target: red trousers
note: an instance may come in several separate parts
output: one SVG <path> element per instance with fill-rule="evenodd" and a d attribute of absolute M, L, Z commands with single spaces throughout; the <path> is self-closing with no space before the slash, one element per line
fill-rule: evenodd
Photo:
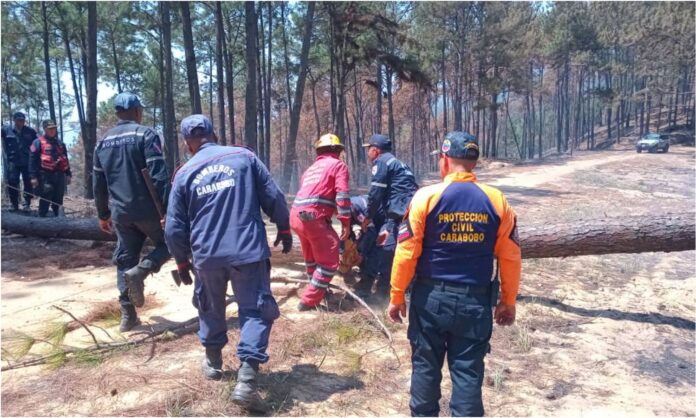
<path fill-rule="evenodd" d="M 302 303 L 311 307 L 317 306 L 323 298 L 330 282 L 335 274 L 339 264 L 339 237 L 331 225 L 329 219 L 323 217 L 318 219 L 308 220 L 301 220 L 298 214 L 300 210 L 293 207 L 290 216 L 291 228 L 299 237 L 307 274 L 311 282 L 302 295 Z"/>

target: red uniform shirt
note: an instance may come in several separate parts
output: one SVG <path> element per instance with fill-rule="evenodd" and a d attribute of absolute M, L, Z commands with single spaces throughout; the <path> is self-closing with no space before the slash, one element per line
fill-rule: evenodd
<path fill-rule="evenodd" d="M 318 156 L 314 163 L 306 170 L 302 176 L 299 190 L 293 203 L 294 208 L 316 214 L 317 218 L 331 218 L 337 212 L 337 217 L 342 223 L 349 222 L 351 213 L 350 211 L 351 205 L 349 191 L 349 174 L 347 165 L 338 158 L 338 154 L 323 154 Z"/>

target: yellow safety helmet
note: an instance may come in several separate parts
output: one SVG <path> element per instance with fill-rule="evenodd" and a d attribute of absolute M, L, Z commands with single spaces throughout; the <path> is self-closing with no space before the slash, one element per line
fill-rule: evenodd
<path fill-rule="evenodd" d="M 328 133 L 330 134 L 325 134 L 320 137 L 315 143 L 315 149 L 326 147 L 339 147 L 343 149 L 344 147 L 337 135 L 332 134 Z"/>

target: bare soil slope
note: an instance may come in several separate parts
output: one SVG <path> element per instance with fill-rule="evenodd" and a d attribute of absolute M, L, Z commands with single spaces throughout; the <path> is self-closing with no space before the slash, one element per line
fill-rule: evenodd
<path fill-rule="evenodd" d="M 696 277 L 692 252 L 578 257 L 524 261 L 517 324 L 507 328 L 495 327 L 483 398 L 489 415 L 532 416 L 696 415 L 694 328 Z M 271 361 L 263 367 L 262 390 L 271 408 L 267 414 L 286 416 L 319 415 L 408 415 L 410 364 L 405 327 L 389 325 L 396 339 L 391 349 L 360 306 L 336 292 L 329 300 L 329 312 L 298 313 L 295 309 L 299 287 L 292 285 L 273 285 L 282 313 L 273 330 L 270 349 Z M 170 264 L 146 282 L 147 305 L 141 310 L 144 325 L 123 336 L 118 333 L 113 313 L 116 295 L 114 269 L 110 264 L 110 245 L 48 240 L 2 235 L 2 309 L 3 365 L 13 362 L 31 336 L 36 340 L 26 358 L 57 350 L 51 345 L 82 347 L 92 344 L 91 338 L 80 326 L 58 327 L 71 319 L 51 306 L 55 304 L 102 328 L 94 328 L 95 337 L 104 342 L 134 337 L 194 317 L 190 287 L 176 288 L 169 276 Z M 103 356 L 83 355 L 64 364 L 58 354 L 53 364 L 2 372 L 2 415 L 244 415 L 226 400 L 234 377 L 220 383 L 202 380 L 199 369 L 202 350 L 194 333 Z M 521 225 L 615 216 L 691 211 L 694 207 L 694 147 L 672 146 L 668 154 L 636 154 L 628 144 L 599 152 L 586 152 L 544 163 L 502 167 L 493 163 L 479 173 L 480 180 L 502 188 L 517 211 Z M 301 277 L 303 268 L 298 247 L 288 255 L 273 253 L 273 276 Z M 235 368 L 234 345 L 239 337 L 234 303 L 228 308 L 231 345 L 225 351 L 226 366 Z M 444 375 L 442 411 L 448 414 L 449 374 Z M 375 302 L 380 313 L 385 306 Z M 269 227 L 269 239 L 276 235 Z"/>

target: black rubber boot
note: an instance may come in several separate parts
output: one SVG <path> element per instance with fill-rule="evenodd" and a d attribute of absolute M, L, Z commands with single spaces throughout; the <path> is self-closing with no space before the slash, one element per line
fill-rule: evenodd
<path fill-rule="evenodd" d="M 268 407 L 258 394 L 256 386 L 256 379 L 258 371 L 258 364 L 250 362 L 242 362 L 238 372 L 236 385 L 231 396 L 232 402 L 244 408 L 255 411 L 264 412 Z"/>
<path fill-rule="evenodd" d="M 129 331 L 136 326 L 141 324 L 141 320 L 137 317 L 137 313 L 135 307 L 131 304 L 127 305 L 121 305 L 121 319 L 119 329 L 120 332 L 124 332 Z"/>
<path fill-rule="evenodd" d="M 205 357 L 202 364 L 202 371 L 205 377 L 210 380 L 218 380 L 222 379 L 223 375 L 222 365 L 223 365 L 221 348 L 206 347 L 205 352 Z"/>
<path fill-rule="evenodd" d="M 128 289 L 128 295 L 131 302 L 137 307 L 142 307 L 144 304 L 144 280 L 148 275 L 157 271 L 158 270 L 156 264 L 152 261 L 148 259 L 143 259 L 139 264 L 125 272 L 124 275 Z"/>

